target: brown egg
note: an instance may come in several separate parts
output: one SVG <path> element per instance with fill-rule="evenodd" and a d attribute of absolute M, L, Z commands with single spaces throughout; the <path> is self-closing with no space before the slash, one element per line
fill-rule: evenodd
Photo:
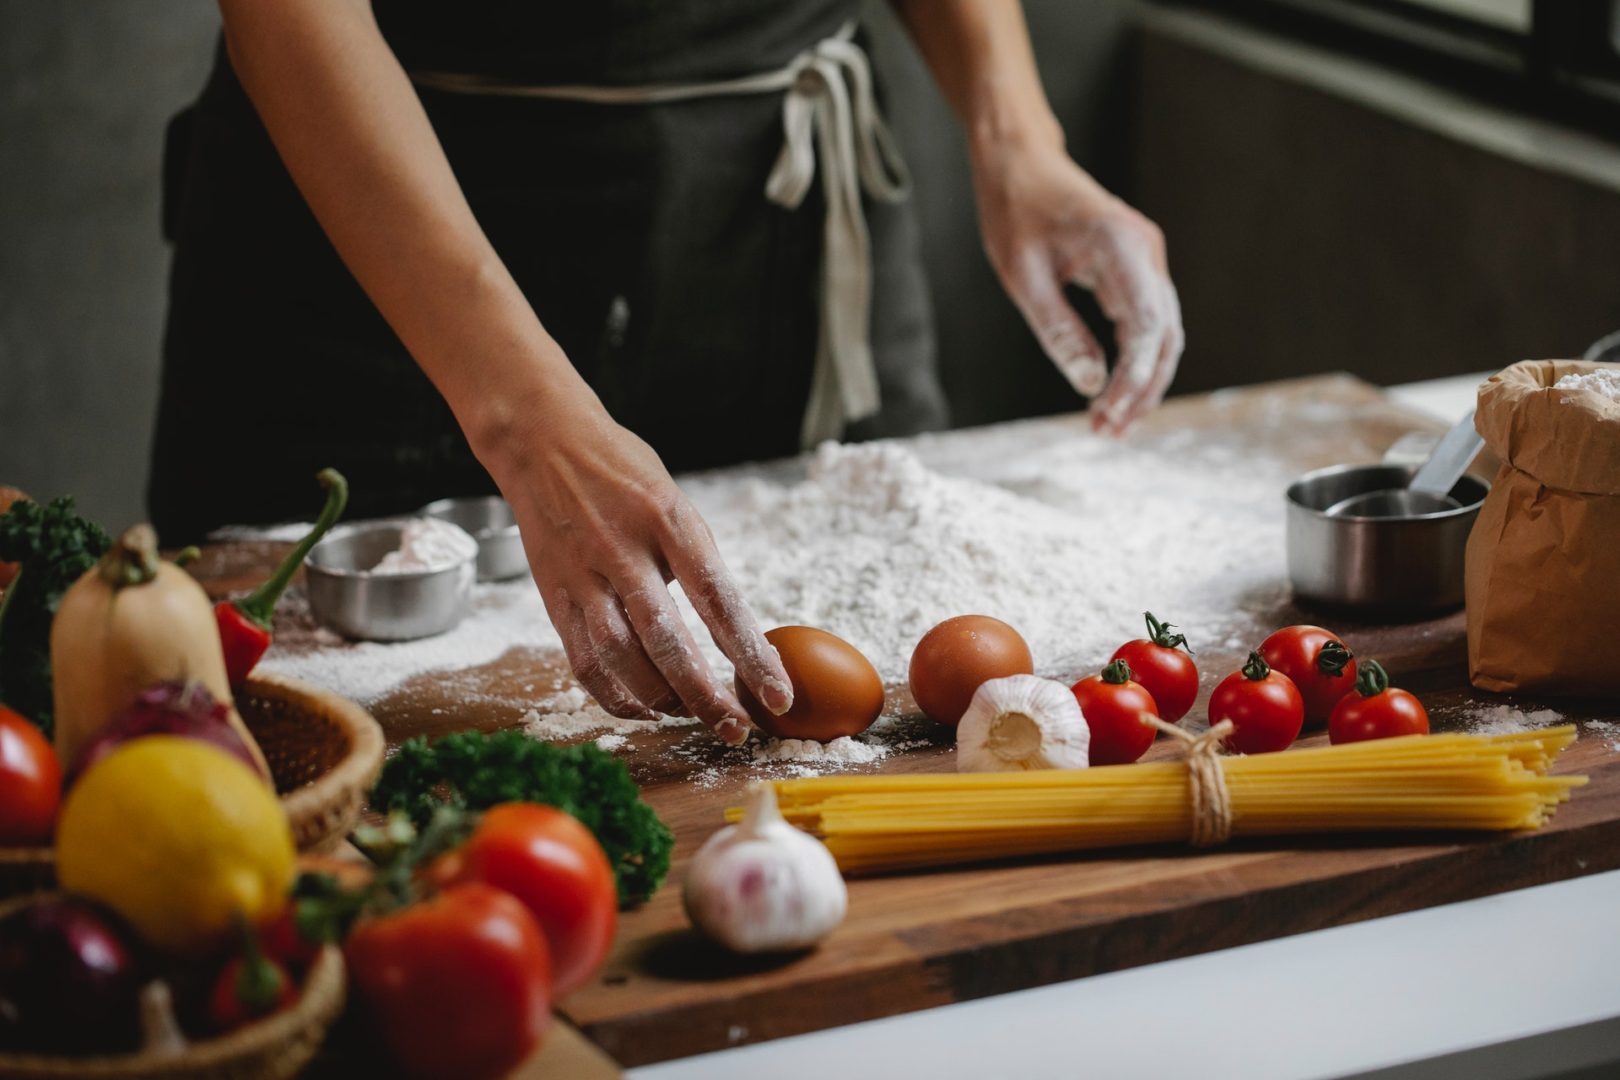
<path fill-rule="evenodd" d="M 794 702 L 788 713 L 776 717 L 757 700 L 739 680 L 736 684 L 737 695 L 758 727 L 771 736 L 826 741 L 839 737 L 856 735 L 868 728 L 880 714 L 884 701 L 884 686 L 875 668 L 858 650 L 833 634 L 806 626 L 785 626 L 766 632 L 766 638 L 776 647 L 793 688 Z"/>
<path fill-rule="evenodd" d="M 919 709 L 938 723 L 955 726 L 966 711 L 977 689 L 988 680 L 1018 674 L 1033 674 L 1033 663 L 1029 648 L 1018 632 L 1004 622 L 985 615 L 964 615 L 945 620 L 926 633 L 913 653 L 909 670 L 909 686 Z"/>

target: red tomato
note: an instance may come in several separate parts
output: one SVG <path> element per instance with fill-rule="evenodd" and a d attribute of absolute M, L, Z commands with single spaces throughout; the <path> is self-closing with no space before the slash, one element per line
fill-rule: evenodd
<path fill-rule="evenodd" d="M 611 865 L 591 831 L 569 814 L 553 807 L 527 803 L 508 803 L 486 810 L 477 828 L 462 846 L 437 860 L 428 870 L 429 878 L 443 885 L 473 881 L 488 883 L 513 895 L 528 908 L 548 940 L 553 978 L 552 997 L 559 998 L 588 981 L 599 967 L 612 944 L 616 928 L 617 904 L 616 880 Z"/>
<path fill-rule="evenodd" d="M 1325 723 L 1339 701 L 1355 687 L 1358 664 L 1341 639 L 1328 630 L 1313 625 L 1296 625 L 1277 630 L 1262 643 L 1259 651 L 1270 667 L 1291 679 L 1304 700 L 1307 724 L 1318 725 Z"/>
<path fill-rule="evenodd" d="M 36 726 L 14 711 L 0 705 L 0 846 L 24 846 L 50 844 L 60 799 L 61 775 L 59 763 L 53 748 Z"/>
<path fill-rule="evenodd" d="M 1211 697 L 1208 710 L 1211 727 L 1225 720 L 1232 720 L 1234 729 L 1224 742 L 1237 753 L 1251 754 L 1284 750 L 1296 740 L 1303 726 L 1304 704 L 1299 691 L 1287 676 L 1270 669 L 1263 657 L 1255 650 L 1241 670 L 1226 677 L 1216 688 Z"/>
<path fill-rule="evenodd" d="M 216 1031 L 230 1031 L 289 1006 L 297 1000 L 298 990 L 295 982 L 282 965 L 262 954 L 254 956 L 237 957 L 228 962 L 217 978 L 209 999 L 209 1018 Z"/>
<path fill-rule="evenodd" d="M 1338 744 L 1409 735 L 1427 735 L 1430 729 L 1426 709 L 1412 693 L 1390 686 L 1387 674 L 1377 661 L 1368 659 L 1363 666 L 1354 691 L 1343 698 L 1333 710 L 1328 729 L 1331 743 Z"/>
<path fill-rule="evenodd" d="M 339 942 L 347 918 L 354 913 L 349 906 L 337 901 L 340 895 L 356 896 L 372 885 L 373 866 L 355 859 L 307 852 L 298 858 L 299 875 L 289 901 L 275 918 L 258 927 L 259 943 L 265 955 L 297 974 L 306 971 L 324 944 Z"/>
<path fill-rule="evenodd" d="M 545 938 L 527 909 L 512 894 L 477 882 L 458 885 L 395 913 L 362 919 L 349 934 L 344 949 L 352 981 L 365 1014 L 398 1065 L 410 1076 L 477 1079 L 503 1076 L 536 1051 L 550 1022 L 550 964 Z"/>
<path fill-rule="evenodd" d="M 1152 744 L 1157 734 L 1156 729 L 1141 720 L 1142 714 L 1159 715 L 1154 699 L 1142 685 L 1132 680 L 1132 669 L 1124 661 L 1114 660 L 1100 674 L 1081 679 L 1072 688 L 1090 730 L 1089 761 L 1091 765 L 1125 764 L 1138 760 Z"/>
<path fill-rule="evenodd" d="M 1123 660 L 1128 664 L 1133 678 L 1147 690 L 1156 704 L 1158 715 L 1172 724 L 1185 716 L 1195 702 L 1199 687 L 1198 671 L 1189 651 L 1177 650 L 1186 648 L 1185 635 L 1170 633 L 1174 625 L 1159 622 L 1151 612 L 1145 612 L 1149 638 L 1129 641 L 1114 652 L 1111 661 Z"/>
<path fill-rule="evenodd" d="M 295 897 L 275 919 L 264 925 L 260 930 L 263 950 L 268 957 L 292 969 L 304 970 L 311 964 L 321 948 L 322 943 L 308 938 L 299 927 L 297 913 L 299 902 Z"/>

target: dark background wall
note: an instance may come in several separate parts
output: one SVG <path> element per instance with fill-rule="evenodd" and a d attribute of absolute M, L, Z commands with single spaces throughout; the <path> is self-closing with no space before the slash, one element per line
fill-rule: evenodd
<path fill-rule="evenodd" d="M 160 238 L 158 184 L 162 135 L 167 118 L 197 92 L 206 71 L 219 14 L 210 2 L 154 3 L 125 0 L 17 0 L 0 5 L 0 480 L 42 497 L 72 492 L 89 513 L 113 527 L 140 518 L 148 447 L 155 398 L 168 256 Z"/>
<path fill-rule="evenodd" d="M 1219 21 L 1133 0 L 1025 0 L 1043 78 L 1076 158 L 1162 222 L 1186 313 L 1189 343 L 1177 392 L 1341 368 L 1387 383 L 1495 367 L 1529 355 L 1572 354 L 1620 321 L 1620 150 L 1395 83 L 1364 64 L 1323 77 L 1333 58 Z M 155 4 L 120 0 L 8 0 L 0 6 L 0 479 L 42 496 L 73 491 L 89 513 L 115 527 L 141 516 L 168 262 L 158 225 L 161 138 L 166 120 L 199 89 L 210 61 L 219 15 L 207 0 Z M 980 249 L 961 137 L 926 72 L 881 0 L 871 0 L 875 58 L 888 83 L 889 112 L 913 170 L 939 329 L 943 373 L 958 424 L 1075 408 L 1081 402 L 1047 364 L 996 283 Z"/>

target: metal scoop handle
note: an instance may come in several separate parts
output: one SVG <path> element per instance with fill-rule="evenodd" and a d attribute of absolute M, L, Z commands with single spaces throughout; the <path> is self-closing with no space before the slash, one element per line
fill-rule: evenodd
<path fill-rule="evenodd" d="M 1446 497 L 1464 473 L 1483 444 L 1483 439 L 1474 428 L 1474 410 L 1470 409 L 1467 414 L 1442 437 L 1429 457 L 1417 471 L 1409 485 L 1409 490 L 1440 497 Z"/>

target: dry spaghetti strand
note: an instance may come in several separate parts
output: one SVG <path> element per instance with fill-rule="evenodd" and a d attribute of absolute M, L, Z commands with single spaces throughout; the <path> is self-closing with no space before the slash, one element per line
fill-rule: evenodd
<path fill-rule="evenodd" d="M 1081 769 L 988 774 L 830 776 L 774 781 L 782 812 L 791 821 L 823 838 L 845 872 L 877 872 L 1100 848 L 1240 836 L 1271 836 L 1370 830 L 1514 830 L 1540 827 L 1587 777 L 1547 775 L 1558 754 L 1575 740 L 1575 728 L 1570 725 L 1499 736 L 1451 735 L 1414 736 L 1245 757 L 1226 757 L 1210 764 L 1223 782 L 1218 791 L 1190 777 L 1188 762 L 1166 761 Z M 1223 806 L 1194 810 L 1194 798 L 1225 798 Z M 1218 813 L 1212 834 L 1208 814 Z"/>

